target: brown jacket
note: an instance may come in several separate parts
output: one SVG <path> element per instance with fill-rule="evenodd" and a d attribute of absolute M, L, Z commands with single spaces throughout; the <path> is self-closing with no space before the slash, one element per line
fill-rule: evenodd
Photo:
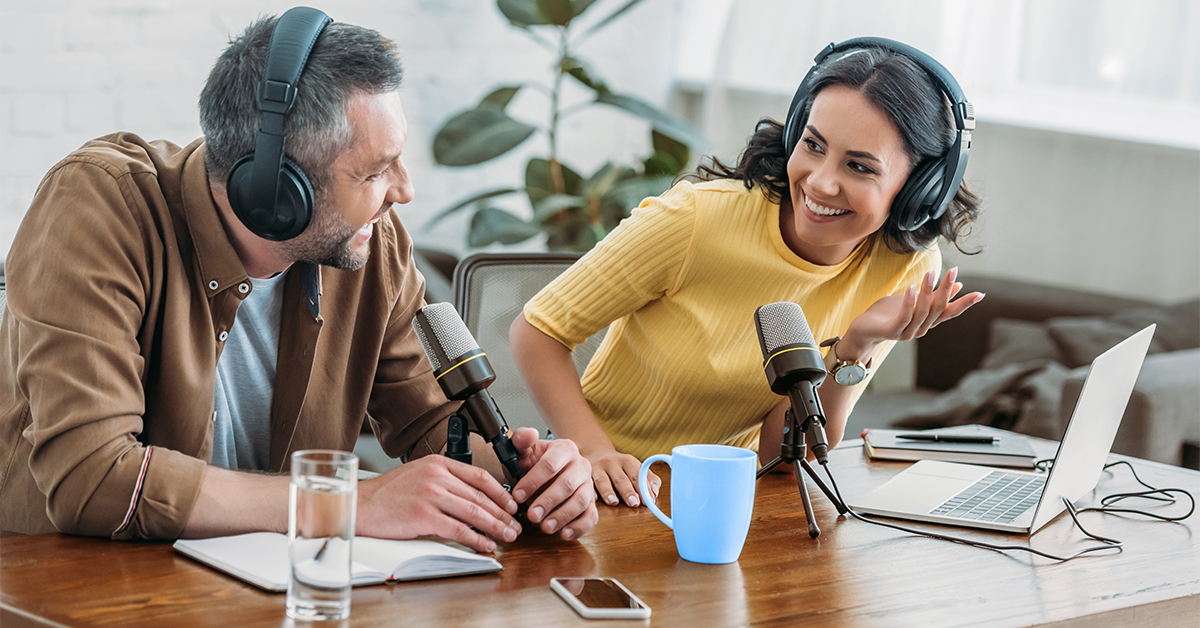
<path fill-rule="evenodd" d="M 6 263 L 8 303 L 0 329 L 0 530 L 32 533 L 52 531 L 130 539 L 178 537 L 192 509 L 211 450 L 215 365 L 249 280 L 226 235 L 210 193 L 200 139 L 184 148 L 123 133 L 93 140 L 55 166 L 43 180 L 15 238 Z M 424 303 L 424 280 L 413 266 L 410 238 L 394 214 L 377 223 L 368 264 L 354 273 L 300 263 L 286 279 L 275 392 L 271 410 L 270 471 L 285 472 L 291 451 L 308 448 L 352 449 L 366 413 L 387 453 L 399 457 L 451 410 L 411 329 L 413 315 Z"/>

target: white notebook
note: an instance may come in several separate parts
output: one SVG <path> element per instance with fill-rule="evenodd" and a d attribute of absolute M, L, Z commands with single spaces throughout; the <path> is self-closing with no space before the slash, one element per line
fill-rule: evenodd
<path fill-rule="evenodd" d="M 433 541 L 419 540 L 398 541 L 355 536 L 352 548 L 353 573 L 352 581 L 355 586 L 400 581 L 446 577 L 490 572 L 504 569 L 494 558 Z M 288 537 L 281 533 L 261 532 L 233 536 L 191 540 L 179 540 L 173 545 L 174 549 L 196 560 L 268 591 L 287 591 L 289 576 Z"/>

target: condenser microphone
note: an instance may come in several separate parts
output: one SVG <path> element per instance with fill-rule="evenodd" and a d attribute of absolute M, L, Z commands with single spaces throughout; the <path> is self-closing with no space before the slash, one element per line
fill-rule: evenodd
<path fill-rule="evenodd" d="M 812 451 L 822 465 L 827 458 L 828 442 L 823 428 L 826 421 L 816 390 L 823 382 L 827 374 L 824 361 L 800 306 L 790 302 L 779 302 L 761 306 L 756 310 L 754 318 L 764 362 L 764 369 L 771 391 L 789 398 L 794 413 L 803 415 L 802 424 L 806 424 L 813 437 Z"/>
<path fill-rule="evenodd" d="M 493 447 L 498 458 L 514 480 L 521 477 L 516 449 L 507 434 L 508 427 L 496 403 L 486 389 L 496 378 L 495 373 L 482 350 L 451 303 L 434 303 L 421 308 L 413 319 L 412 326 L 433 368 L 435 377 L 448 400 L 463 401 L 462 408 L 469 416 L 476 429 Z"/>

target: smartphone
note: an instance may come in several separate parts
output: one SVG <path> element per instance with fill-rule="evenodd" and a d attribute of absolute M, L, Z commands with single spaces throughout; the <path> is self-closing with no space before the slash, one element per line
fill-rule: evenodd
<path fill-rule="evenodd" d="M 651 614 L 651 609 L 614 578 L 552 578 L 550 587 L 584 618 L 648 618 Z"/>

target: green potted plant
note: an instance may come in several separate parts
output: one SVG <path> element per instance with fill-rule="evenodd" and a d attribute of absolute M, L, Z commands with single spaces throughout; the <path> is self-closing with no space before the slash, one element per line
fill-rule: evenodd
<path fill-rule="evenodd" d="M 691 147 L 706 144 L 701 134 L 688 123 L 635 97 L 613 91 L 574 51 L 580 43 L 636 5 L 641 0 L 630 0 L 580 34 L 572 29 L 576 19 L 593 5 L 594 0 L 497 0 L 497 7 L 510 23 L 555 52 L 551 86 L 527 83 L 501 86 L 488 93 L 476 107 L 453 115 L 436 134 L 432 152 L 438 164 L 453 167 L 471 167 L 507 154 L 539 131 L 547 138 L 548 155 L 530 159 L 525 167 L 524 186 L 493 189 L 467 197 L 442 211 L 429 223 L 430 227 L 455 212 L 473 208 L 467 245 L 479 248 L 493 243 L 514 244 L 544 234 L 549 249 L 587 251 L 617 225 L 641 199 L 663 192 L 688 163 Z M 586 177 L 559 160 L 558 126 L 566 118 L 596 105 L 612 106 L 651 122 L 651 154 L 635 165 L 608 162 Z M 520 90 L 530 88 L 549 95 L 549 121 L 542 127 L 510 117 L 505 109 Z M 533 210 L 528 220 L 491 204 L 500 197 L 525 193 Z M 586 88 L 588 99 L 568 105 L 562 101 L 565 81 L 574 81 Z"/>

